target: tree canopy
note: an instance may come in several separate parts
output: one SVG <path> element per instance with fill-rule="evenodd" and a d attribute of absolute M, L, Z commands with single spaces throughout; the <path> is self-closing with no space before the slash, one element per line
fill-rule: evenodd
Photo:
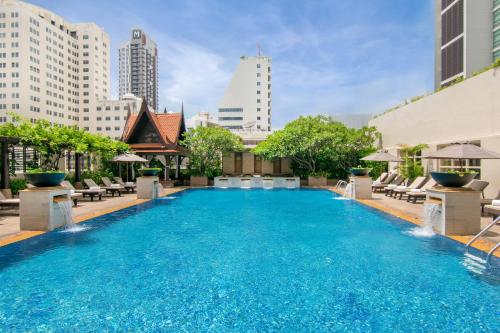
<path fill-rule="evenodd" d="M 33 123 L 25 119 L 15 118 L 14 122 L 7 123 L 0 126 L 0 136 L 18 137 L 22 145 L 33 148 L 40 156 L 39 167 L 44 170 L 57 170 L 59 159 L 63 157 L 66 151 L 73 151 L 81 154 L 86 152 L 98 154 L 102 159 L 106 160 L 111 158 L 117 154 L 122 153 L 128 150 L 128 145 L 122 142 L 100 135 L 93 134 L 73 126 L 51 126 L 49 122 L 45 120 L 39 120 Z"/>
<path fill-rule="evenodd" d="M 188 165 L 191 175 L 198 175 L 212 177 L 222 174 L 222 156 L 234 151 L 238 151 L 243 149 L 241 138 L 226 129 L 218 127 L 202 127 L 200 126 L 185 133 L 182 143 L 190 149 L 189 161 Z"/>
<path fill-rule="evenodd" d="M 347 173 L 347 169 L 360 163 L 360 158 L 375 150 L 374 144 L 378 134 L 374 127 L 364 127 L 360 129 L 349 128 L 339 122 L 333 120 L 328 116 L 302 116 L 286 124 L 284 128 L 273 133 L 264 141 L 260 143 L 253 149 L 254 153 L 270 160 L 281 158 L 291 158 L 293 171 L 300 175 L 328 174 L 333 177 L 344 178 Z"/>

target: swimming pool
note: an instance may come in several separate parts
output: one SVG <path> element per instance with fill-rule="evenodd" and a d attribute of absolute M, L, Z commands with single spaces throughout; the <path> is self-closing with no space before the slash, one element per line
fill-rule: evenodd
<path fill-rule="evenodd" d="M 474 274 L 463 266 L 463 245 L 443 237 L 417 238 L 406 233 L 414 226 L 352 201 L 335 200 L 336 194 L 321 190 L 241 190 L 199 189 L 190 190 L 100 217 L 84 223 L 87 230 L 77 233 L 54 232 L 0 248 L 0 331 L 179 331 L 245 332 L 348 331 L 499 332 L 498 305 L 500 300 L 498 276 Z"/>

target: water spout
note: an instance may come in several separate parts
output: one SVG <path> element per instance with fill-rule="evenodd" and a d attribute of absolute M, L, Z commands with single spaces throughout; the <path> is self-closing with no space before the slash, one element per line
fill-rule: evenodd
<path fill-rule="evenodd" d="M 84 227 L 76 224 L 75 224 L 73 216 L 73 213 L 70 200 L 66 200 L 64 201 L 60 201 L 56 202 L 57 205 L 59 209 L 62 213 L 65 220 L 65 223 L 63 232 L 77 232 L 82 231 L 88 229 Z"/>
<path fill-rule="evenodd" d="M 441 203 L 426 203 L 424 207 L 424 223 L 422 226 L 416 227 L 406 232 L 408 234 L 412 236 L 419 237 L 431 237 L 435 235 L 433 227 L 439 225 L 441 220 Z"/>
<path fill-rule="evenodd" d="M 353 197 L 354 196 L 352 183 L 348 183 L 345 188 L 344 192 L 343 197 L 348 199 L 352 199 Z"/>

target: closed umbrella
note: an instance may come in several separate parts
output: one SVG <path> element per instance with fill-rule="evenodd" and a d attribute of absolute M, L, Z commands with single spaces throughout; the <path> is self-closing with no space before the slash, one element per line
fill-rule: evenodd
<path fill-rule="evenodd" d="M 121 162 L 125 162 L 127 166 L 127 181 L 129 181 L 129 179 L 128 174 L 129 176 L 128 169 L 129 163 L 135 163 L 133 162 L 142 163 L 146 163 L 149 161 L 137 155 L 129 153 L 125 153 L 120 155 L 116 156 L 112 159 L 113 162 L 117 162 L 117 163 Z M 121 168 L 120 170 L 120 178 L 121 176 Z"/>

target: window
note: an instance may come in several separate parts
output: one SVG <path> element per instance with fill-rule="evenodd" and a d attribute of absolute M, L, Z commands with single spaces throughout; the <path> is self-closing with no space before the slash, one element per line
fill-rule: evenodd
<path fill-rule="evenodd" d="M 500 10 L 496 10 L 493 15 L 493 26 L 496 27 L 500 25 Z"/>
<path fill-rule="evenodd" d="M 219 121 L 234 121 L 243 120 L 243 117 L 218 117 Z"/>
<path fill-rule="evenodd" d="M 460 165 L 460 161 L 456 159 L 444 159 L 439 161 L 439 170 L 444 172 L 449 171 L 462 169 L 469 171 L 474 171 L 478 173 L 477 178 L 480 178 L 481 166 L 481 160 L 477 159 L 472 159 L 462 160 L 462 165 Z M 436 148 L 441 149 L 448 145 L 441 145 Z M 480 146 L 480 142 L 473 142 L 471 143 Z"/>
<path fill-rule="evenodd" d="M 260 64 L 257 64 L 257 68 L 260 68 L 261 67 Z"/>
<path fill-rule="evenodd" d="M 98 131 L 102 131 L 102 128 L 101 127 L 97 127 L 96 130 Z"/>
<path fill-rule="evenodd" d="M 260 120 L 261 119 L 259 115 L 257 118 L 257 120 Z"/>
<path fill-rule="evenodd" d="M 222 112 L 243 112 L 243 108 L 221 108 L 217 111 Z"/>

